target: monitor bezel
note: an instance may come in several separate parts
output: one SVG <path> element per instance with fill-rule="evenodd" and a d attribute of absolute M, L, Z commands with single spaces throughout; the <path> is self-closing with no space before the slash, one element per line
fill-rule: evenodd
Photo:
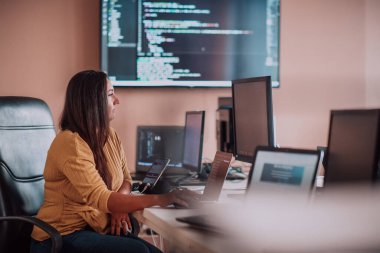
<path fill-rule="evenodd" d="M 268 145 L 266 146 L 275 147 L 274 132 L 273 112 L 272 97 L 272 93 L 271 76 L 261 76 L 259 77 L 255 77 L 233 80 L 232 83 L 232 102 L 233 100 L 232 113 L 233 117 L 232 118 L 233 122 L 234 134 L 234 144 L 233 151 L 235 159 L 243 162 L 252 163 L 255 153 L 256 147 L 252 150 L 253 154 L 252 156 L 239 155 L 237 148 L 238 146 L 236 130 L 236 119 L 235 110 L 236 106 L 235 105 L 236 101 L 235 94 L 235 84 L 250 83 L 253 85 L 258 85 L 253 83 L 260 83 L 265 80 L 266 92 L 266 107 L 267 115 L 268 137 L 267 135 Z"/>
<path fill-rule="evenodd" d="M 380 109 L 343 109 L 339 110 L 330 110 L 330 117 L 328 137 L 327 152 L 326 150 L 325 158 L 324 185 L 339 184 L 363 183 L 363 180 L 353 181 L 345 181 L 347 182 L 342 181 L 338 182 L 339 181 L 330 181 L 331 176 L 331 172 L 329 172 L 329 165 L 330 147 L 332 136 L 331 132 L 332 128 L 333 118 L 336 115 L 341 115 L 365 113 L 369 114 L 373 113 L 377 114 L 378 121 L 376 138 L 377 140 L 375 146 L 375 152 L 373 164 L 372 173 L 371 183 L 375 183 L 377 178 L 378 163 L 380 158 Z"/>
<path fill-rule="evenodd" d="M 183 167 L 191 172 L 194 172 L 201 173 L 202 156 L 203 152 L 203 141 L 204 135 L 205 115 L 205 111 L 187 111 L 186 114 L 184 132 L 183 139 L 184 137 L 183 144 L 183 149 L 182 156 L 183 154 L 182 161 Z M 186 164 L 184 161 L 185 151 L 185 144 L 187 125 L 188 115 L 201 115 L 201 128 L 200 143 L 199 152 L 198 163 L 197 161 L 198 165 L 197 168 L 190 164 Z"/>

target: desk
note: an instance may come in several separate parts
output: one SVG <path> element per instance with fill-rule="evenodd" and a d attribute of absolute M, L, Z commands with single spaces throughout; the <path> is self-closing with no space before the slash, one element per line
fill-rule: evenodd
<path fill-rule="evenodd" d="M 176 221 L 176 217 L 183 217 L 198 214 L 203 212 L 203 210 L 165 208 L 153 207 L 144 209 L 142 216 L 139 220 L 156 232 L 169 242 L 170 249 L 166 252 L 194 253 L 195 252 L 210 253 L 233 252 L 228 240 L 225 236 L 200 230 L 193 228 L 186 224 Z M 225 197 L 230 193 L 242 192 L 246 185 L 246 181 L 237 182 L 230 182 L 226 181 L 224 188 L 220 197 L 221 201 L 234 201 Z"/>
<path fill-rule="evenodd" d="M 329 189 L 328 194 L 320 195 L 318 201 L 300 199 L 297 195 L 284 195 L 270 192 L 251 198 L 241 206 L 233 204 L 234 209 L 229 210 L 221 203 L 214 204 L 223 216 L 227 230 L 232 233 L 228 238 L 190 228 L 185 224 L 175 221 L 176 217 L 193 215 L 203 210 L 184 210 L 178 209 L 148 208 L 143 211 L 142 221 L 165 238 L 172 246 L 168 252 L 185 253 L 214 253 L 281 252 L 361 252 L 380 252 L 379 232 L 380 222 L 378 215 L 380 211 L 379 188 L 369 187 L 350 186 Z M 223 190 L 221 198 L 223 202 L 223 196 L 230 190 Z"/>
<path fill-rule="evenodd" d="M 142 222 L 159 234 L 166 240 L 169 242 L 169 249 L 167 252 L 195 253 L 193 252 L 214 253 L 224 252 L 224 249 L 227 247 L 225 238 L 223 236 L 192 228 L 185 224 L 175 220 L 176 217 L 180 217 L 192 215 L 194 214 L 194 210 L 156 208 L 154 207 L 145 209 L 143 213 Z"/>

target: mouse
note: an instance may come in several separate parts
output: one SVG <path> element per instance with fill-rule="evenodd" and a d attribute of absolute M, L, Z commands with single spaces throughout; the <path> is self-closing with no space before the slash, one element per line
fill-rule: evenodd
<path fill-rule="evenodd" d="M 246 177 L 248 176 L 243 173 L 237 172 L 232 173 L 228 174 L 226 179 L 229 180 L 238 180 L 248 178 Z"/>

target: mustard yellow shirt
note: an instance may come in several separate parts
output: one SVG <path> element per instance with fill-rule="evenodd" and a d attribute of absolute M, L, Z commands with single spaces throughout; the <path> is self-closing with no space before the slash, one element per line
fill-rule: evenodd
<path fill-rule="evenodd" d="M 76 133 L 67 130 L 59 132 L 51 145 L 48 153 L 44 173 L 45 184 L 44 201 L 37 215 L 38 218 L 46 222 L 54 227 L 63 235 L 69 234 L 83 229 L 88 225 L 98 232 L 103 234 L 108 232 L 109 226 L 109 211 L 107 207 L 108 198 L 113 191 L 118 191 L 124 180 L 132 182 L 130 174 L 127 167 L 125 155 L 121 142 L 115 131 L 111 127 L 109 137 L 104 147 L 104 152 L 107 159 L 108 170 L 112 178 L 112 191 L 108 190 L 104 182 L 96 169 L 93 154 L 86 142 Z M 48 235 L 42 230 L 35 226 L 32 233 L 33 238 L 40 241 L 48 238 Z"/>

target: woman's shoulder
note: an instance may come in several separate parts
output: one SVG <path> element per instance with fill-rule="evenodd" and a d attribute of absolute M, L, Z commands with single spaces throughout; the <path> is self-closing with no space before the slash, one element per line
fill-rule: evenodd
<path fill-rule="evenodd" d="M 61 130 L 57 135 L 52 145 L 52 149 L 65 154 L 72 154 L 74 155 L 78 153 L 78 151 L 87 153 L 91 151 L 87 143 L 82 139 L 78 133 L 70 131 L 71 130 Z"/>
<path fill-rule="evenodd" d="M 78 133 L 70 131 L 71 130 L 61 130 L 57 135 L 55 139 L 55 141 L 62 143 L 69 144 L 67 145 L 73 144 L 76 142 L 83 140 L 79 135 Z"/>

